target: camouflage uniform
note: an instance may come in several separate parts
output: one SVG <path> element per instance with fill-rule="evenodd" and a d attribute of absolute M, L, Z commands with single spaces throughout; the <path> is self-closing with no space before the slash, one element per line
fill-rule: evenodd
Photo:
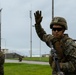
<path fill-rule="evenodd" d="M 59 57 L 59 62 L 62 62 L 62 69 L 61 69 L 64 72 L 65 75 L 76 75 L 76 43 L 71 38 L 69 38 L 69 36 L 66 36 L 66 35 L 60 39 L 56 39 L 51 34 L 46 34 L 46 32 L 44 31 L 44 29 L 41 27 L 41 25 L 38 24 L 35 24 L 35 28 L 38 35 L 41 40 L 44 41 L 50 47 L 50 41 L 54 46 L 56 41 L 62 41 L 64 45 L 61 45 L 61 47 L 63 51 L 63 55 L 65 56 L 63 58 Z M 57 71 L 55 69 L 53 71 L 55 74 L 52 74 L 52 75 L 58 75 L 55 72 Z M 63 59 L 64 59 L 64 60 Z M 63 60 L 63 61 L 62 61 Z"/>
<path fill-rule="evenodd" d="M 40 39 L 46 43 L 49 47 L 53 47 L 51 46 L 52 44 L 57 53 L 59 61 L 61 71 L 64 72 L 65 75 L 76 75 L 76 44 L 69 36 L 65 35 L 58 38 L 56 38 L 50 34 L 46 34 L 46 33 L 42 27 L 41 28 L 41 23 L 43 16 L 42 18 L 41 11 L 36 11 L 36 13 L 34 13 L 35 19 L 36 25 L 35 23 L 35 28 L 38 35 Z M 64 32 L 63 30 L 63 34 L 66 29 L 67 31 L 67 24 L 66 20 L 62 17 L 54 17 L 51 22 L 50 26 L 51 30 L 54 26 L 57 26 L 59 25 L 63 28 Z M 50 58 L 49 63 L 53 70 L 52 75 L 58 75 L 56 67 L 52 56 L 51 54 Z"/>
<path fill-rule="evenodd" d="M 5 56 L 4 56 L 3 52 L 0 51 L 0 75 L 4 75 L 4 60 Z"/>

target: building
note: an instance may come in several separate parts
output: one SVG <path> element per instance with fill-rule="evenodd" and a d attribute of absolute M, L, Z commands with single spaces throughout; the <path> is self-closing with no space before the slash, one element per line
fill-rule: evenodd
<path fill-rule="evenodd" d="M 49 54 L 43 54 L 42 57 L 49 57 Z"/>
<path fill-rule="evenodd" d="M 8 49 L 1 49 L 1 50 L 4 54 L 7 53 L 8 53 Z"/>
<path fill-rule="evenodd" d="M 25 57 L 21 55 L 16 53 L 6 53 L 5 56 L 7 58 L 14 58 Z"/>
<path fill-rule="evenodd" d="M 9 49 L 1 49 L 1 51 L 5 54 L 5 58 L 14 58 L 25 57 L 17 53 L 13 52 L 9 52 Z"/>

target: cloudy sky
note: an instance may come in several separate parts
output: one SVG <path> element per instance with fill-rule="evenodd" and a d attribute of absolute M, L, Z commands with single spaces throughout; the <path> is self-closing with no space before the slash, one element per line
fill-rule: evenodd
<path fill-rule="evenodd" d="M 35 24 L 34 17 L 34 12 L 37 10 L 41 10 L 42 12 L 43 20 L 41 24 L 42 24 L 42 26 L 48 34 L 51 34 L 51 29 L 50 31 L 49 25 L 51 21 L 52 15 L 52 0 L 0 0 L 0 8 L 2 8 L 1 17 L 1 33 L 2 41 L 1 39 L 2 43 L 2 48 L 6 48 L 10 50 L 9 51 L 13 52 L 17 52 L 22 54 L 25 55 L 30 55 L 30 10 L 32 10 L 32 24 L 33 26 Z M 68 25 L 68 31 L 65 32 L 68 33 L 71 38 L 75 39 L 76 37 L 76 9 L 76 0 L 55 0 L 54 3 L 54 8 L 55 6 L 54 12 L 54 16 L 61 16 L 65 18 L 66 18 Z M 33 55 L 40 54 L 41 51 L 41 55 L 42 54 L 47 53 L 49 53 L 50 49 L 50 48 L 46 46 L 46 44 L 39 39 L 35 31 L 35 28 L 32 26 L 32 53 Z M 41 45 L 40 44 L 41 41 Z M 41 47 L 41 50 L 40 49 Z"/>

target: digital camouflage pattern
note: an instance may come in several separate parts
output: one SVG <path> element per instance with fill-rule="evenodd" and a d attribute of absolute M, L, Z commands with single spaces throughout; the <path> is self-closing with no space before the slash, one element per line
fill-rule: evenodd
<path fill-rule="evenodd" d="M 62 62 L 62 66 L 61 71 L 63 71 L 65 75 L 76 75 L 76 43 L 70 38 L 66 35 L 60 39 L 55 39 L 51 34 L 47 34 L 41 26 L 42 25 L 36 24 L 35 23 L 35 27 L 37 34 L 42 41 L 44 41 L 50 48 L 50 41 L 52 43 L 54 48 L 56 48 L 57 51 L 59 49 L 60 49 L 59 46 L 58 46 L 55 44 L 61 43 L 59 44 L 61 48 L 61 49 L 62 52 L 56 51 L 58 52 L 59 59 L 59 63 Z M 56 68 L 52 70 L 54 71 L 52 72 L 53 74 L 51 75 L 57 75 Z M 52 61 L 52 56 L 50 60 Z M 56 46 L 58 47 L 55 47 Z M 62 53 L 62 54 L 61 55 L 61 53 Z M 50 64 L 51 64 L 51 63 L 50 62 Z M 58 48 L 58 49 L 57 49 L 57 48 Z"/>
<path fill-rule="evenodd" d="M 0 75 L 4 75 L 4 61 L 5 57 L 3 53 L 3 52 L 0 51 Z"/>

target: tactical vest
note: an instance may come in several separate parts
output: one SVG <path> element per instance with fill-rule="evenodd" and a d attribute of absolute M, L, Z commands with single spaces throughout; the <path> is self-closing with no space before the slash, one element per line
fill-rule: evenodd
<path fill-rule="evenodd" d="M 64 59 L 65 54 L 64 56 L 65 44 L 66 40 L 70 38 L 66 36 L 64 38 L 60 39 L 54 39 L 52 43 L 54 48 L 55 49 L 60 60 L 63 59 Z"/>
<path fill-rule="evenodd" d="M 71 52 L 71 53 L 67 52 L 68 50 L 66 50 L 67 48 L 66 48 L 66 41 L 70 41 L 71 40 L 71 38 L 69 38 L 69 37 L 65 36 L 62 39 L 59 40 L 59 39 L 54 39 L 52 44 L 53 44 L 53 46 L 55 49 L 59 58 L 59 62 L 64 62 L 65 63 L 67 61 L 71 60 L 74 65 L 75 68 L 72 68 L 74 70 L 75 69 L 75 71 L 74 72 L 71 72 L 71 71 L 70 72 L 66 72 L 65 75 L 76 75 L 76 44 L 75 45 L 73 45 L 73 47 L 70 46 L 70 48 L 69 49 L 74 50 L 75 52 L 73 52 L 73 53 Z M 68 56 L 68 55 L 71 55 L 71 57 Z M 68 55 L 66 53 L 69 53 Z M 69 43 L 70 44 L 71 42 Z M 73 48 L 74 47 L 74 49 Z M 72 55 L 71 54 L 72 53 Z M 73 57 L 72 56 L 73 56 Z M 69 57 L 69 58 L 68 57 Z"/>

